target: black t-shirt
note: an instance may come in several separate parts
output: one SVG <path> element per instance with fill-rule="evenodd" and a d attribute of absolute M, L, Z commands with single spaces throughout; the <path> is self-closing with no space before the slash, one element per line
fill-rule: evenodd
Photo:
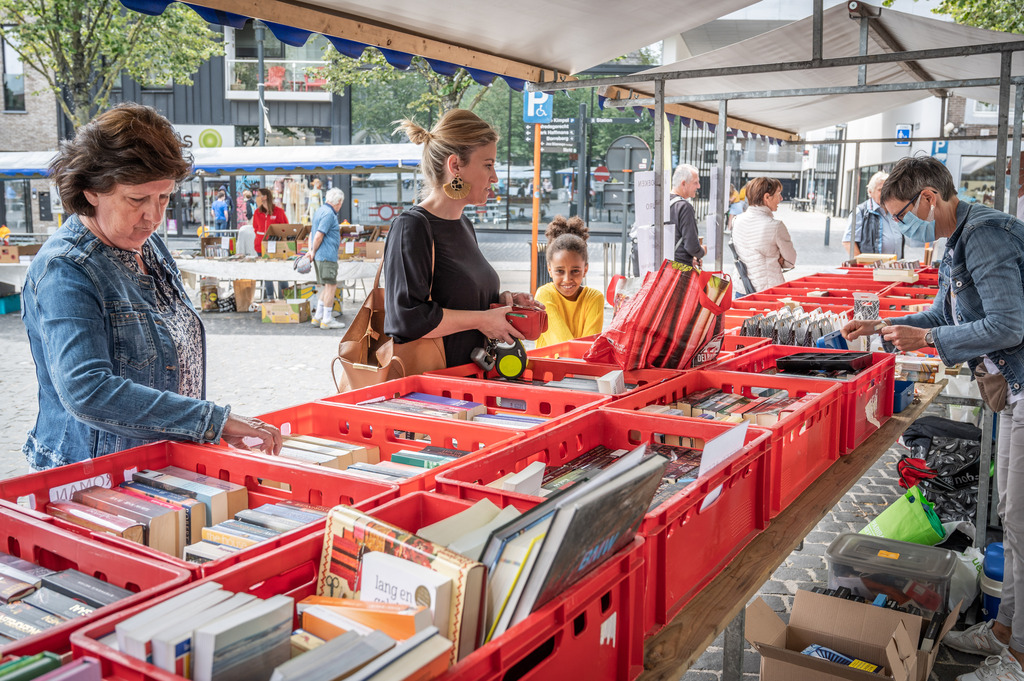
<path fill-rule="evenodd" d="M 465 216 L 458 220 L 448 220 L 437 217 L 417 206 L 397 217 L 389 229 L 383 267 L 385 282 L 385 332 L 398 343 L 409 342 L 421 338 L 440 324 L 444 309 L 471 310 L 487 310 L 490 304 L 498 302 L 500 287 L 499 276 L 480 251 L 472 224 Z M 470 355 L 474 348 L 483 346 L 486 340 L 480 331 L 470 330 L 444 336 L 447 366 L 455 366 L 471 362 Z M 433 278 L 431 274 L 431 242 L 434 248 Z"/>

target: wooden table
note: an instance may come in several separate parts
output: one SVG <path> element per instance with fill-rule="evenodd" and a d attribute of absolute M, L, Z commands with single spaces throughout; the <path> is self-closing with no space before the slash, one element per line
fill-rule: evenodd
<path fill-rule="evenodd" d="M 645 681 L 660 679 L 677 680 L 728 625 L 723 674 L 723 679 L 728 679 L 730 665 L 738 670 L 742 662 L 742 615 L 747 603 L 815 526 L 888 449 L 938 395 L 946 384 L 944 380 L 937 384 L 917 384 L 917 398 L 906 410 L 893 416 L 858 448 L 838 460 L 777 517 L 746 547 L 659 632 L 645 641 L 644 662 L 645 670 L 639 678 Z"/>

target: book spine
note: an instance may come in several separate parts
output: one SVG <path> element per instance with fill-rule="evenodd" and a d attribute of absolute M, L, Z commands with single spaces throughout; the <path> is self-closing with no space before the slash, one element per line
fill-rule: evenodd
<path fill-rule="evenodd" d="M 246 548 L 255 544 L 260 543 L 261 539 L 244 537 L 219 530 L 215 527 L 204 527 L 202 532 L 203 540 L 234 547 L 241 548 Z"/>

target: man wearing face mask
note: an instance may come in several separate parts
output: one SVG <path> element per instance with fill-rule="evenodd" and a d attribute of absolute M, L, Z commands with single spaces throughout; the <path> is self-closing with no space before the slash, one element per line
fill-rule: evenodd
<path fill-rule="evenodd" d="M 943 639 L 947 646 L 966 652 L 989 656 L 977 671 L 958 677 L 958 681 L 1008 680 L 1024 681 L 1024 469 L 1024 281 L 1024 221 L 977 203 L 959 202 L 950 173 L 942 163 L 928 156 L 901 159 L 882 187 L 881 203 L 897 222 L 907 238 L 928 242 L 947 237 L 946 251 L 939 267 L 939 290 L 931 309 L 891 320 L 877 332 L 878 320 L 849 322 L 842 331 L 848 340 L 878 332 L 900 350 L 909 351 L 932 345 L 946 365 L 968 361 L 987 404 L 1000 414 L 997 461 L 998 510 L 1004 525 L 1004 574 L 1001 603 L 996 621 L 980 623 L 964 631 L 950 633 Z M 1023 600 L 1019 613 L 1015 607 L 1016 599 Z"/>

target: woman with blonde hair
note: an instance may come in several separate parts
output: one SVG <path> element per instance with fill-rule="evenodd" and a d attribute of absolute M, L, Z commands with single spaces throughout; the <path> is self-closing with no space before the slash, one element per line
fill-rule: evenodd
<path fill-rule="evenodd" d="M 505 319 L 510 305 L 544 309 L 529 293 L 500 292 L 499 276 L 480 250 L 472 222 L 462 214 L 467 205 L 485 205 L 491 185 L 498 181 L 494 170 L 498 135 L 490 125 L 468 110 L 455 109 L 447 112 L 429 132 L 409 119 L 400 122 L 399 129 L 414 143 L 424 146 L 420 169 L 426 182 L 420 203 L 397 217 L 389 229 L 383 265 L 385 280 L 385 331 L 397 344 L 424 338 L 442 338 L 448 367 L 470 362 L 473 349 L 484 345 L 488 338 L 508 343 L 523 336 Z M 491 304 L 501 302 L 505 307 L 489 309 Z"/>

